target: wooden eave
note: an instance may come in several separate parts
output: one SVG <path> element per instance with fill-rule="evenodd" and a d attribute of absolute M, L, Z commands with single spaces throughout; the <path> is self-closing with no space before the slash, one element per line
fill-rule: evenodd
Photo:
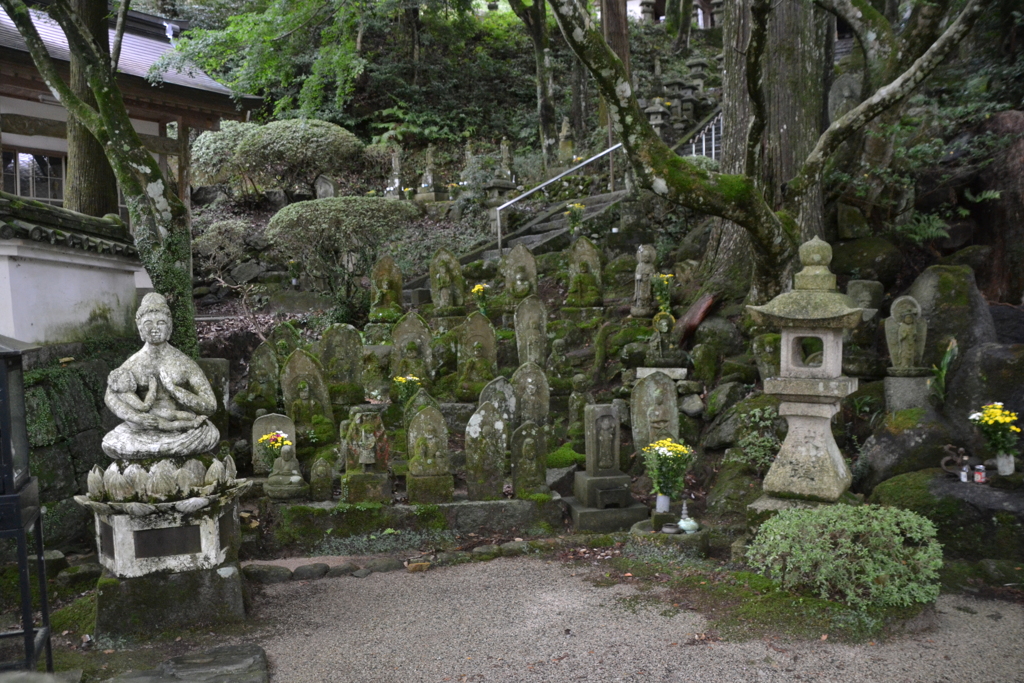
<path fill-rule="evenodd" d="M 241 120 L 245 119 L 245 111 L 229 96 L 167 83 L 153 84 L 137 76 L 118 74 L 118 84 L 130 116 L 137 119 L 165 123 L 180 120 L 192 127 L 203 129 L 215 129 L 222 118 Z M 0 94 L 19 99 L 40 101 L 40 94 L 52 102 L 52 95 L 40 76 L 29 54 L 22 51 L 0 46 Z M 69 65 L 65 62 L 55 60 L 56 67 L 63 78 L 68 79 Z M 248 99 L 251 105 L 256 101 Z"/>

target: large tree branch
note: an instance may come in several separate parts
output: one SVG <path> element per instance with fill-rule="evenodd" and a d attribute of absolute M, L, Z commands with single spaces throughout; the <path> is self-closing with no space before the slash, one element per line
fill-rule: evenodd
<path fill-rule="evenodd" d="M 50 14 L 60 25 L 66 37 L 70 49 L 77 52 L 89 62 L 102 65 L 109 69 L 110 56 L 107 52 L 105 43 L 101 46 L 93 34 L 90 28 L 77 13 L 73 11 L 66 0 L 56 0 L 49 8 Z"/>
<path fill-rule="evenodd" d="M 752 25 L 746 53 L 746 83 L 752 111 L 752 117 L 748 127 L 745 150 L 744 174 L 752 179 L 757 176 L 758 152 L 767 120 L 767 113 L 763 83 L 763 56 L 767 42 L 768 32 L 768 18 L 771 8 L 771 0 L 754 0 L 751 7 Z"/>
<path fill-rule="evenodd" d="M 814 0 L 816 5 L 840 18 L 850 26 L 865 56 L 865 81 L 863 91 L 866 95 L 881 83 L 892 79 L 895 75 L 898 51 L 897 40 L 890 22 L 867 0 Z"/>
<path fill-rule="evenodd" d="M 60 75 L 33 23 L 29 9 L 22 0 L 0 0 L 0 4 L 11 19 L 24 39 L 41 77 L 55 98 L 74 116 L 85 124 L 94 136 L 103 125 L 98 112 L 76 96 L 69 86 Z"/>
<path fill-rule="evenodd" d="M 911 67 L 890 83 L 880 88 L 863 102 L 833 123 L 821 136 L 796 177 L 788 185 L 791 196 L 798 196 L 813 184 L 818 182 L 825 163 L 831 154 L 847 139 L 884 111 L 909 95 L 948 55 L 969 31 L 985 6 L 985 0 L 968 0 L 968 4 L 961 12 L 957 18 Z"/>
<path fill-rule="evenodd" d="M 119 62 L 123 38 L 126 25 L 127 14 L 129 9 L 131 0 L 121 0 L 118 8 L 114 40 L 111 50 L 111 73 L 116 75 Z"/>
<path fill-rule="evenodd" d="M 607 105 L 613 128 L 621 140 L 639 185 L 649 189 L 662 198 L 703 213 L 722 217 L 737 223 L 749 232 L 760 257 L 765 261 L 783 266 L 795 252 L 797 230 L 794 221 L 786 214 L 773 212 L 752 180 L 746 176 L 710 173 L 676 154 L 654 132 L 641 111 L 632 90 L 625 68 L 593 23 L 590 16 L 577 0 L 550 0 L 556 20 L 569 46 L 594 77 L 598 88 Z"/>

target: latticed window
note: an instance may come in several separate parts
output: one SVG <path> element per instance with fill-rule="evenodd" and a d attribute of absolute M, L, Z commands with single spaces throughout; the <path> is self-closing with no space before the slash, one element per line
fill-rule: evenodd
<path fill-rule="evenodd" d="M 3 150 L 2 155 L 2 187 L 5 192 L 34 199 L 58 206 L 62 205 L 64 196 L 64 157 L 37 153 L 28 153 L 15 150 Z"/>

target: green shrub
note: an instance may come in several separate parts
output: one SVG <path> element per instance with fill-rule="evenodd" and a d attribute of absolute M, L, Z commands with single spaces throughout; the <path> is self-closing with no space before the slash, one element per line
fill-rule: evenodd
<path fill-rule="evenodd" d="M 308 274 L 323 281 L 329 291 L 342 296 L 354 295 L 353 276 L 367 273 L 385 245 L 409 222 L 421 216 L 419 210 L 412 202 L 392 201 L 381 198 L 353 197 L 337 197 L 295 203 L 285 207 L 272 217 L 264 234 L 281 262 L 294 261 L 301 263 Z"/>
<path fill-rule="evenodd" d="M 239 184 L 243 181 L 243 171 L 236 158 L 236 153 L 242 141 L 249 133 L 258 128 L 256 124 L 226 120 L 221 123 L 220 131 L 203 131 L 191 145 L 191 169 L 196 183 L 208 185 L 224 183 Z"/>
<path fill-rule="evenodd" d="M 776 433 L 776 421 L 779 416 L 773 407 L 769 406 L 764 408 L 755 408 L 740 417 L 741 422 L 747 431 L 738 442 L 740 451 L 731 455 L 729 459 L 751 465 L 757 472 L 758 476 L 762 476 L 771 466 L 781 447 L 781 443 Z"/>
<path fill-rule="evenodd" d="M 840 600 L 854 607 L 896 607 L 933 602 L 939 595 L 939 570 L 942 565 L 942 552 L 933 523 L 921 515 L 902 509 L 871 505 L 853 507 L 845 505 L 831 505 L 808 509 L 785 510 L 762 525 L 747 554 L 749 563 L 778 581 L 788 590 L 809 591 L 824 599 Z"/>
<path fill-rule="evenodd" d="M 308 192 L 319 175 L 331 175 L 343 172 L 361 161 L 363 145 L 355 135 L 337 125 L 324 121 L 309 119 L 288 119 L 254 127 L 243 138 L 235 153 L 235 163 L 249 177 L 262 186 L 276 186 L 287 190 L 298 189 Z"/>

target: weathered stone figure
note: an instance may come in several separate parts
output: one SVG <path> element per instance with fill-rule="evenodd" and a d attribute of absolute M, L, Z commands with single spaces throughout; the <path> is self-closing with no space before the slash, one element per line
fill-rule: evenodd
<path fill-rule="evenodd" d="M 652 278 L 656 276 L 655 262 L 656 252 L 654 245 L 639 245 L 637 253 L 637 259 L 638 263 L 635 272 L 633 301 L 630 314 L 635 317 L 648 317 L 654 314 L 655 308 L 652 285 Z"/>
<path fill-rule="evenodd" d="M 601 278 L 601 265 L 599 252 L 589 239 L 581 237 L 573 245 L 570 250 L 569 279 L 569 289 L 566 301 L 566 306 L 575 307 L 598 307 L 603 305 L 603 294 Z"/>
<path fill-rule="evenodd" d="M 613 415 L 603 414 L 596 418 L 595 425 L 597 444 L 597 470 L 604 470 L 619 469 L 619 449 L 617 420 Z"/>
<path fill-rule="evenodd" d="M 280 369 L 276 352 L 270 344 L 263 342 L 255 350 L 250 358 L 247 391 L 244 395 L 244 402 L 251 411 L 263 409 L 273 412 L 278 406 L 279 381 Z M 240 397 L 239 404 L 243 402 Z"/>
<path fill-rule="evenodd" d="M 460 315 L 464 313 L 465 299 L 465 282 L 462 272 L 461 266 L 455 256 L 447 250 L 441 248 L 431 260 L 429 268 L 431 297 L 434 305 L 434 315 Z"/>
<path fill-rule="evenodd" d="M 431 336 L 429 328 L 423 318 L 411 312 L 403 317 L 395 326 L 392 332 L 393 336 L 392 364 L 391 368 L 392 376 L 415 376 L 428 385 L 432 375 L 432 364 Z"/>
<path fill-rule="evenodd" d="M 651 443 L 666 438 L 678 439 L 679 421 L 675 382 L 662 372 L 656 372 L 638 381 L 632 390 L 630 411 L 632 418 L 632 426 L 634 446 L 638 450 Z"/>
<path fill-rule="evenodd" d="M 309 488 L 301 474 L 300 466 L 296 458 L 294 445 L 287 445 L 282 448 L 280 455 L 275 461 L 272 470 L 264 487 L 264 491 L 269 497 L 277 499 L 291 499 L 307 496 Z"/>
<path fill-rule="evenodd" d="M 550 393 L 547 380 L 542 369 L 536 363 L 527 363 L 520 366 L 512 376 L 511 382 L 516 398 L 518 418 L 521 424 L 530 421 L 540 425 L 547 424 L 549 419 L 550 405 Z"/>
<path fill-rule="evenodd" d="M 547 452 L 545 435 L 542 427 L 531 421 L 525 421 L 512 435 L 512 484 L 514 494 L 519 498 L 532 494 L 549 492 L 546 482 L 546 460 Z"/>
<path fill-rule="evenodd" d="M 502 452 L 508 452 L 508 436 L 517 424 L 517 400 L 512 386 L 508 379 L 499 376 L 486 385 L 480 394 L 478 406 L 482 406 L 484 402 L 490 402 L 497 410 L 506 426 L 505 439 L 502 445 Z"/>
<path fill-rule="evenodd" d="M 313 356 L 304 350 L 298 349 L 290 356 L 282 372 L 282 388 L 287 413 L 296 423 L 297 437 L 303 444 L 318 441 L 324 444 L 334 438 L 334 417 L 328 389 L 323 377 L 319 363 Z"/>
<path fill-rule="evenodd" d="M 645 356 L 645 366 L 650 367 L 685 367 L 685 353 L 673 343 L 671 331 L 675 322 L 674 318 L 670 313 L 660 312 L 654 316 L 653 323 L 654 332 L 649 339 L 647 352 Z"/>
<path fill-rule="evenodd" d="M 534 362 L 543 367 L 547 359 L 547 311 L 539 297 L 532 295 L 521 301 L 516 308 L 514 320 L 519 363 Z"/>
<path fill-rule="evenodd" d="M 330 463 L 324 458 L 319 458 L 313 465 L 310 472 L 310 496 L 313 501 L 328 501 L 332 499 L 332 494 L 333 474 Z"/>
<path fill-rule="evenodd" d="M 324 370 L 324 378 L 331 387 L 343 384 L 357 384 L 361 382 L 362 341 L 358 330 L 350 324 L 334 324 L 327 328 L 315 347 L 314 354 L 319 358 Z"/>
<path fill-rule="evenodd" d="M 532 253 L 524 245 L 520 244 L 515 246 L 503 261 L 501 270 L 504 278 L 504 296 L 510 305 L 514 305 L 528 296 L 537 292 L 537 274 L 536 261 Z"/>
<path fill-rule="evenodd" d="M 465 442 L 468 498 L 472 500 L 499 500 L 503 498 L 504 475 L 508 424 L 496 407 L 491 402 L 484 402 L 470 418 L 465 431 Z"/>
<path fill-rule="evenodd" d="M 164 297 L 156 292 L 145 295 L 136 314 L 136 321 L 144 346 L 120 367 L 120 374 L 131 380 L 119 384 L 127 391 L 119 392 L 108 386 L 105 396 L 106 406 L 124 422 L 104 437 L 102 447 L 107 456 L 120 459 L 168 457 L 185 457 L 210 451 L 219 441 L 219 431 L 206 418 L 216 411 L 217 406 L 212 387 L 197 363 L 167 343 L 172 331 L 171 312 Z M 134 396 L 133 406 L 126 399 L 126 392 Z M 140 387 L 145 389 L 146 397 L 141 397 L 137 392 Z M 129 389 L 133 383 L 136 391 Z"/>
<path fill-rule="evenodd" d="M 886 339 L 892 363 L 891 374 L 896 375 L 908 373 L 917 374 L 921 367 L 926 342 L 927 324 L 921 314 L 921 307 L 912 296 L 900 296 L 891 306 L 891 317 L 885 320 Z"/>
<path fill-rule="evenodd" d="M 412 419 L 408 426 L 409 456 L 409 472 L 406 479 L 408 497 L 410 504 L 429 504 L 451 502 L 454 489 L 454 485 L 448 448 L 448 434 L 443 415 L 437 408 L 430 406 L 418 412 Z"/>
<path fill-rule="evenodd" d="M 388 255 L 376 262 L 371 272 L 371 301 L 369 318 L 371 322 L 393 322 L 402 316 L 402 273 L 393 259 Z"/>

